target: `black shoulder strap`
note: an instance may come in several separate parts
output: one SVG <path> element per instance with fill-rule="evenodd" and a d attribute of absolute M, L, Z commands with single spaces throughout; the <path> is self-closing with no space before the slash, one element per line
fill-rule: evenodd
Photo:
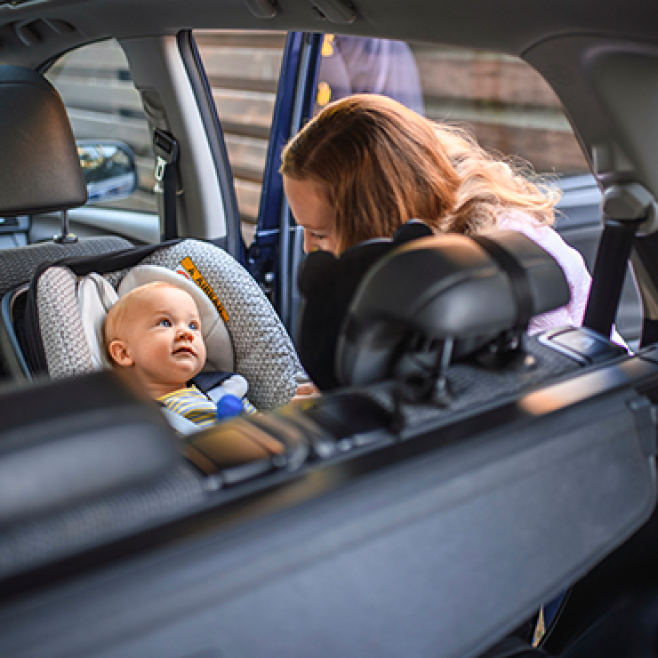
<path fill-rule="evenodd" d="M 213 371 L 211 372 L 202 372 L 198 374 L 189 382 L 193 384 L 204 393 L 206 393 L 219 385 L 234 375 L 236 373 L 221 371 Z"/>

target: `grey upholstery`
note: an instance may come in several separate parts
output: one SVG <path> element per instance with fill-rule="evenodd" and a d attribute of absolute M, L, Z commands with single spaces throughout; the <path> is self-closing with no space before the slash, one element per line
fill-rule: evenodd
<path fill-rule="evenodd" d="M 41 243 L 13 249 L 0 250 L 0 298 L 25 283 L 29 282 L 37 267 L 44 262 L 54 262 L 61 259 L 70 257 L 98 255 L 129 248 L 133 246 L 130 242 L 122 238 L 113 236 L 87 238 L 76 243 L 59 244 L 53 243 Z"/>
<path fill-rule="evenodd" d="M 63 210 L 83 205 L 87 199 L 87 191 L 67 114 L 60 97 L 51 85 L 39 74 L 29 69 L 11 66 L 0 66 L 0 152 L 4 162 L 12 164 L 0 169 L 0 216 L 26 215 L 57 210 Z"/>

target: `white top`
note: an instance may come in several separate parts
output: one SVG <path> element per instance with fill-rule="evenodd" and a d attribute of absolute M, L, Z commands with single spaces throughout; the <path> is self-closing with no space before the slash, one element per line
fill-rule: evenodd
<path fill-rule="evenodd" d="M 591 285 L 591 277 L 580 253 L 568 245 L 553 228 L 538 223 L 534 218 L 520 211 L 507 211 L 499 216 L 498 228 L 521 232 L 549 253 L 560 265 L 565 275 L 571 294 L 571 299 L 567 305 L 532 318 L 527 331 L 531 335 L 549 329 L 567 325 L 578 327 L 582 325 Z"/>

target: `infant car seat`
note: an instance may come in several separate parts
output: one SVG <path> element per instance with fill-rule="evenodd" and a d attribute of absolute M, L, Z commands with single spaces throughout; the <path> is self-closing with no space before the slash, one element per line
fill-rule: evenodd
<path fill-rule="evenodd" d="M 105 256 L 66 259 L 54 264 L 42 264 L 37 270 L 27 291 L 24 327 L 25 341 L 16 335 L 13 342 L 31 372 L 47 372 L 50 377 L 59 378 L 90 372 L 105 365 L 101 331 L 105 314 L 116 298 L 116 289 L 122 294 L 137 286 L 152 280 L 167 280 L 189 291 L 195 298 L 200 309 L 208 351 L 208 367 L 215 370 L 236 371 L 249 381 L 249 399 L 260 411 L 273 409 L 289 402 L 304 375 L 291 340 L 271 305 L 249 273 L 223 250 L 210 243 L 197 240 L 181 240 L 154 246 L 130 249 Z"/>

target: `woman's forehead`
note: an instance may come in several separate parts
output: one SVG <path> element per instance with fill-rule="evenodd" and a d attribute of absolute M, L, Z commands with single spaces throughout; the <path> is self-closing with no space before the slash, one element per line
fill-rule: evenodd
<path fill-rule="evenodd" d="M 335 211 L 327 199 L 321 186 L 317 182 L 306 179 L 295 179 L 284 176 L 284 188 L 294 215 L 297 222 L 307 228 L 317 230 L 332 229 L 335 222 Z"/>

